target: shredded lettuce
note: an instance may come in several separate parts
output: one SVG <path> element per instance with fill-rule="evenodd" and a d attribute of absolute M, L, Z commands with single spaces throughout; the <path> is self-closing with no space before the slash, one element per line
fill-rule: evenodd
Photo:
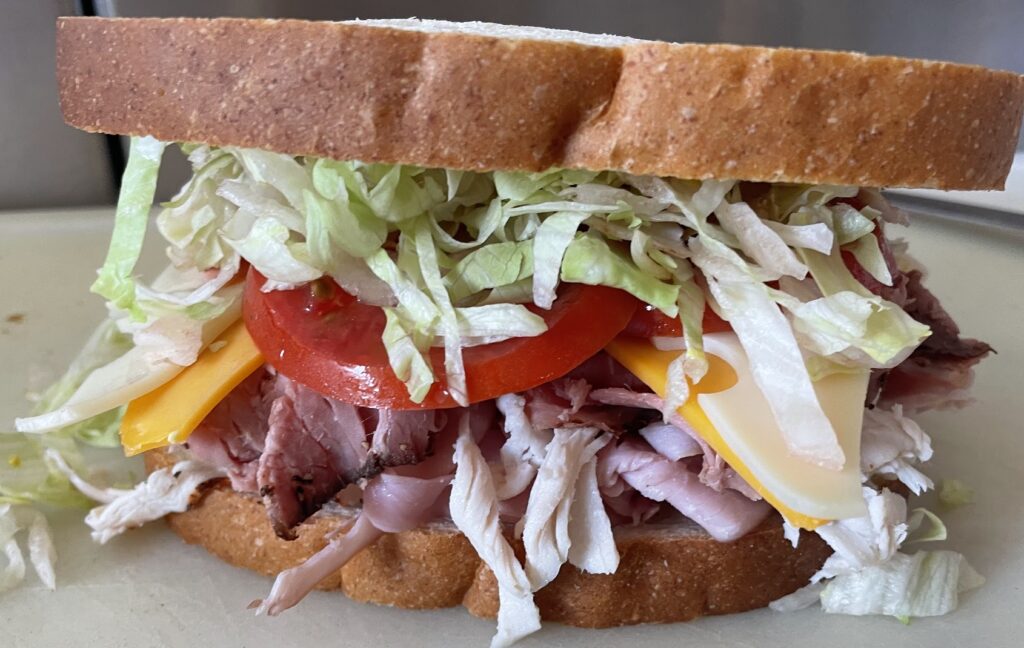
<path fill-rule="evenodd" d="M 679 293 L 679 287 L 658 280 L 642 272 L 629 262 L 621 255 L 612 250 L 606 242 L 593 236 L 579 236 L 566 249 L 561 269 L 561 280 L 568 282 L 609 286 L 626 291 L 643 301 L 657 308 L 670 317 L 678 316 L 678 307 L 676 303 Z"/>
<path fill-rule="evenodd" d="M 88 506 L 88 500 L 79 493 L 68 480 L 45 456 L 47 449 L 56 449 L 71 461 L 81 463 L 81 453 L 74 439 L 67 434 L 52 433 L 45 435 L 0 434 L 0 504 L 45 504 L 55 506 L 82 508 Z"/>
<path fill-rule="evenodd" d="M 707 370 L 702 348 L 703 279 L 761 285 L 769 301 L 787 308 L 798 343 L 810 352 L 807 361 L 822 367 L 893 366 L 928 332 L 892 305 L 854 287 L 836 266 L 843 245 L 883 282 L 887 271 L 873 233 L 880 212 L 829 201 L 858 194 L 856 188 L 825 186 L 773 186 L 756 204 L 745 202 L 742 187 L 733 181 L 686 181 L 617 173 L 554 169 L 538 173 L 494 172 L 489 174 L 287 156 L 249 149 L 196 147 L 191 153 L 196 177 L 169 208 L 161 231 L 173 243 L 173 260 L 181 267 L 226 268 L 217 279 L 226 281 L 233 256 L 242 257 L 268 278 L 264 290 L 286 289 L 328 274 L 349 292 L 370 303 L 391 308 L 384 342 L 394 367 L 400 368 L 411 394 L 421 398 L 435 379 L 424 358 L 432 345 L 444 346 L 445 380 L 457 399 L 466 402 L 462 348 L 498 339 L 490 322 L 475 331 L 466 308 L 530 303 L 547 310 L 556 300 L 560 281 L 617 287 L 682 322 L 686 349 L 670 367 L 666 412 L 688 398 L 688 381 L 698 382 Z M 762 286 L 781 277 L 803 278 L 810 270 L 823 294 L 799 297 Z M 516 316 L 510 330 L 532 336 L 544 332 L 520 311 L 508 308 L 502 315 Z M 200 297 L 219 292 L 218 283 L 209 282 Z M 173 302 L 165 292 L 152 301 Z"/>
<path fill-rule="evenodd" d="M 330 251 L 336 247 L 341 249 L 353 256 L 363 258 L 374 252 L 382 246 L 387 235 L 386 222 L 376 218 L 365 209 L 343 198 L 345 194 L 341 193 L 336 194 L 343 199 L 330 200 L 309 190 L 304 190 L 303 194 L 306 213 L 307 240 L 324 239 L 318 242 L 326 257 L 330 255 Z M 317 236 L 312 234 L 314 225 L 321 234 Z M 317 182 L 318 191 L 321 185 Z"/>
<path fill-rule="evenodd" d="M 706 303 L 704 293 L 694 280 L 690 264 L 685 260 L 681 260 L 675 271 L 676 282 L 680 290 L 677 301 L 683 334 L 684 352 L 669 364 L 667 379 L 667 386 L 662 414 L 666 422 L 674 412 L 688 400 L 690 382 L 697 384 L 708 371 L 708 363 L 703 346 L 703 316 Z"/>
<path fill-rule="evenodd" d="M 419 403 L 424 400 L 435 380 L 429 357 L 419 349 L 410 331 L 406 329 L 397 311 L 392 308 L 384 308 L 386 322 L 383 337 L 383 342 L 388 355 L 390 365 L 396 376 L 405 383 L 412 402 Z"/>
<path fill-rule="evenodd" d="M 130 311 L 135 319 L 144 319 L 144 314 L 135 306 L 135 284 L 133 273 L 141 252 L 154 195 L 160 163 L 165 144 L 151 137 L 132 137 L 115 216 L 115 225 L 107 257 L 91 290 L 104 297 L 120 309 Z"/>
<path fill-rule="evenodd" d="M 320 270 L 312 266 L 307 244 L 291 240 L 289 229 L 279 221 L 269 217 L 260 217 L 253 224 L 245 238 L 227 241 L 237 252 L 252 263 L 267 279 L 263 291 L 291 288 L 319 278 L 323 274 Z"/>
<path fill-rule="evenodd" d="M 456 308 L 455 311 L 460 340 L 464 346 L 477 346 L 502 341 L 510 338 L 533 337 L 544 333 L 547 329 L 544 319 L 519 304 L 496 303 L 470 307 Z"/>
<path fill-rule="evenodd" d="M 947 530 L 945 525 L 935 513 L 923 507 L 919 507 L 913 510 L 907 519 L 908 543 L 942 541 L 947 539 Z"/>
<path fill-rule="evenodd" d="M 444 341 L 447 390 L 455 401 L 466 407 L 469 403 L 458 320 L 449 292 L 443 282 L 438 263 L 438 253 L 434 245 L 429 224 L 426 218 L 422 216 L 414 226 L 415 247 L 420 263 L 420 271 L 432 298 L 439 309 L 439 325 L 438 330 Z"/>
<path fill-rule="evenodd" d="M 835 238 L 833 231 L 823 223 L 815 223 L 808 225 L 788 225 L 770 220 L 763 220 L 764 225 L 776 233 L 785 243 L 794 248 L 804 248 L 813 250 L 827 255 L 832 248 Z"/>
<path fill-rule="evenodd" d="M 37 503 L 59 506 L 84 507 L 89 503 L 45 457 L 46 450 L 57 450 L 76 464 L 81 462 L 81 454 L 77 442 L 99 447 L 120 447 L 118 433 L 122 410 L 119 406 L 102 411 L 47 434 L 0 434 L 0 503 L 24 504 Z M 112 320 L 105 320 L 89 337 L 79 354 L 73 359 L 65 373 L 42 393 L 31 412 L 37 416 L 62 409 L 94 371 L 119 359 L 132 348 L 131 338 L 119 331 Z"/>
<path fill-rule="evenodd" d="M 741 203 L 724 203 L 716 209 L 715 214 L 726 231 L 736 237 L 740 245 L 740 249 L 766 270 L 776 273 L 780 276 L 787 275 L 802 279 L 808 272 L 807 267 L 801 263 L 794 252 L 778 233 L 764 222 L 748 204 Z"/>
<path fill-rule="evenodd" d="M 560 272 L 564 272 L 563 259 L 580 225 L 587 217 L 587 213 L 571 212 L 557 212 L 546 218 L 539 227 L 533 242 L 535 268 L 533 286 L 533 295 L 534 303 L 543 308 L 550 308 L 555 299 Z"/>
<path fill-rule="evenodd" d="M 84 377 L 67 400 L 45 413 L 15 420 L 18 432 L 41 434 L 81 422 L 127 404 L 131 401 L 166 383 L 180 373 L 185 366 L 165 357 L 166 349 L 152 349 L 139 344 L 107 364 L 95 368 Z M 194 362 L 199 349 L 215 339 L 240 316 L 241 305 L 239 297 L 241 285 L 229 288 L 234 297 L 228 300 L 233 307 L 199 326 L 193 355 L 187 362 Z"/>
<path fill-rule="evenodd" d="M 6 561 L 0 571 L 0 593 L 12 588 L 23 580 L 25 575 L 25 564 L 23 555 L 15 537 L 19 527 L 9 504 L 0 505 L 0 551 Z"/>
<path fill-rule="evenodd" d="M 43 514 L 33 509 L 22 507 L 14 508 L 10 503 L 2 503 L 0 507 L 0 561 L 0 593 L 18 585 L 25 578 L 26 568 L 24 555 L 16 537 L 19 531 L 25 531 L 25 543 L 28 549 L 29 561 L 40 580 L 47 589 L 52 590 L 56 589 L 56 577 L 54 567 L 57 557 L 48 522 Z"/>
<path fill-rule="evenodd" d="M 376 181 L 373 186 L 366 195 L 366 200 L 377 217 L 394 223 L 400 223 L 420 217 L 443 200 L 445 194 L 436 175 L 421 175 L 421 170 L 413 167 L 376 165 L 368 168 L 368 177 Z M 376 176 L 383 170 L 382 176 Z"/>
<path fill-rule="evenodd" d="M 842 364 L 879 368 L 896 366 L 929 334 L 929 328 L 918 323 L 892 304 L 874 295 L 861 295 L 852 290 L 843 290 L 804 303 L 788 295 L 776 294 L 776 300 L 788 309 L 793 317 L 793 327 L 805 348 Z"/>
<path fill-rule="evenodd" d="M 812 463 L 834 470 L 841 469 L 846 459 L 831 423 L 819 403 L 796 340 L 787 321 L 761 284 L 708 280 L 708 286 L 719 307 L 732 326 L 747 353 L 755 381 L 771 406 L 772 412 L 785 438 L 790 451 Z"/>
<path fill-rule="evenodd" d="M 887 286 L 892 286 L 893 278 L 880 248 L 878 240 L 875 236 L 868 234 L 856 240 L 846 248 L 851 252 L 859 264 L 880 283 Z"/>
<path fill-rule="evenodd" d="M 952 510 L 974 502 L 974 491 L 963 482 L 957 479 L 943 479 L 940 484 L 938 495 L 939 502 L 942 509 L 947 510 Z"/>
<path fill-rule="evenodd" d="M 842 246 L 860 239 L 872 233 L 875 228 L 874 223 L 860 211 L 845 203 L 839 203 L 826 209 L 809 210 L 821 214 L 824 210 L 830 214 L 833 222 L 832 228 L 835 234 L 836 244 Z"/>
<path fill-rule="evenodd" d="M 186 364 L 194 360 L 204 341 L 202 321 L 217 319 L 232 308 L 229 285 L 245 261 L 267 278 L 262 290 L 288 289 L 328 276 L 360 300 L 388 309 L 383 341 L 392 366 L 415 401 L 422 401 L 435 381 L 443 379 L 456 401 L 469 403 L 462 353 L 465 347 L 544 333 L 543 319 L 522 306 L 552 308 L 561 282 L 608 286 L 623 290 L 683 324 L 679 357 L 669 365 L 665 415 L 689 398 L 689 384 L 700 381 L 708 369 L 702 346 L 702 318 L 707 290 L 719 291 L 710 304 L 740 330 L 771 323 L 771 338 L 785 341 L 786 354 L 758 353 L 752 334 L 740 337 L 796 450 L 822 465 L 840 465 L 842 458 L 809 385 L 812 375 L 849 368 L 890 367 L 904 359 L 929 332 L 896 306 L 867 292 L 845 268 L 841 253 L 850 252 L 882 283 L 892 280 L 874 234 L 881 211 L 833 201 L 859 193 L 854 187 L 774 185 L 747 198 L 748 186 L 734 181 L 692 181 L 617 173 L 553 169 L 538 173 L 502 172 L 480 173 L 300 157 L 244 148 L 188 146 L 194 177 L 157 217 L 157 227 L 168 242 L 171 267 L 149 286 L 134 276 L 163 145 L 149 137 L 134 139 L 112 244 L 95 289 L 109 299 L 119 330 L 131 336 L 135 348 L 121 362 Z M 107 439 L 117 416 L 110 414 L 79 435 Z M 433 346 L 444 347 L 444 376 L 435 375 L 428 357 Z M 794 389 L 771 386 L 770 377 L 795 376 Z M 810 273 L 815 288 L 789 291 Z M 54 416 L 46 425 L 68 425 L 69 416 Z M 105 378 L 113 392 L 124 386 Z M 772 314 L 782 306 L 790 319 Z"/>
<path fill-rule="evenodd" d="M 119 330 L 113 321 L 108 319 L 103 321 L 89 337 L 83 347 L 71 362 L 64 374 L 44 391 L 33 408 L 33 414 L 42 414 L 53 410 L 64 404 L 74 394 L 85 379 L 95 370 L 115 360 L 132 348 L 131 338 Z M 101 447 L 115 447 L 119 446 L 118 431 L 121 409 L 115 408 L 68 427 L 64 431 L 82 442 Z"/>
<path fill-rule="evenodd" d="M 271 187 L 279 192 L 294 209 L 300 209 L 304 203 L 304 191 L 312 185 L 312 179 L 306 168 L 290 156 L 254 149 L 229 148 L 224 150 L 236 157 L 248 174 L 255 182 Z"/>
<path fill-rule="evenodd" d="M 169 244 L 168 253 L 172 263 L 182 266 L 192 265 L 202 268 L 216 267 L 222 263 L 227 251 L 216 234 L 218 229 L 225 227 L 233 213 L 233 204 L 224 194 L 231 196 L 233 190 L 244 197 L 234 199 L 240 202 L 245 198 L 254 211 L 256 202 L 266 200 L 261 196 L 255 196 L 256 190 L 236 180 L 241 170 L 233 157 L 222 151 L 213 152 L 202 146 L 190 155 L 195 170 L 192 178 L 172 200 L 164 204 L 156 219 L 157 230 Z"/>
<path fill-rule="evenodd" d="M 31 510 L 26 513 L 29 519 L 27 539 L 30 561 L 41 582 L 51 591 L 56 589 L 56 576 L 54 567 L 57 560 L 57 556 L 49 525 L 44 515 L 38 511 Z"/>
<path fill-rule="evenodd" d="M 457 303 L 484 290 L 508 286 L 532 276 L 534 272 L 534 246 L 527 242 L 516 242 L 510 241 L 484 246 L 467 254 L 445 275 L 444 281 L 453 301 Z"/>
<path fill-rule="evenodd" d="M 29 561 L 43 585 L 53 591 L 56 587 L 56 578 L 54 568 L 57 559 L 48 524 L 42 513 L 28 508 L 14 508 L 9 504 L 1 504 L 0 509 L 0 555 L 4 561 L 0 571 L 0 592 L 13 588 L 24 579 L 26 570 L 24 555 L 16 537 L 19 531 L 25 530 L 25 541 L 29 554 Z"/>
<path fill-rule="evenodd" d="M 805 322 L 804 332 L 811 330 L 820 335 L 812 339 L 815 345 L 827 340 L 850 341 L 849 348 L 833 355 L 840 362 L 855 362 L 858 366 L 891 367 L 903 361 L 930 333 L 930 329 L 912 318 L 898 306 L 872 294 L 855 279 L 842 260 L 838 248 L 834 248 L 830 256 L 803 249 L 800 252 L 822 294 L 832 300 L 831 306 L 841 306 L 841 311 L 831 307 L 829 314 L 821 311 L 806 313 L 811 319 Z M 800 307 L 790 308 L 801 320 Z"/>
<path fill-rule="evenodd" d="M 822 608 L 827 612 L 856 615 L 881 614 L 904 618 L 936 616 L 946 614 L 957 608 L 959 593 L 980 587 L 985 580 L 970 566 L 962 555 L 953 551 L 939 550 L 935 551 L 919 551 L 913 555 L 897 554 L 887 562 L 837 576 L 825 586 L 821 593 Z"/>

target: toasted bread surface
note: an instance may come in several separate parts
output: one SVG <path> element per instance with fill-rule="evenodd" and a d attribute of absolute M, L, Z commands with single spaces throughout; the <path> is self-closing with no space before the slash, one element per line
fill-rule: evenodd
<path fill-rule="evenodd" d="M 554 167 L 620 170 L 662 176 L 951 189 L 1000 189 L 1012 161 L 1024 104 L 1024 76 L 972 66 L 840 52 L 640 41 L 562 32 L 409 20 L 380 24 L 238 19 L 131 19 L 63 18 L 58 21 L 57 68 L 62 111 L 68 124 L 89 131 L 267 149 L 291 154 L 471 170 L 543 170 Z"/>

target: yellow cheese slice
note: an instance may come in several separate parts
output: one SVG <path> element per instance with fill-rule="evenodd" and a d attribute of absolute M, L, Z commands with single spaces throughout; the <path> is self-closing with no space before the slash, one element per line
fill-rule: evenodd
<path fill-rule="evenodd" d="M 831 520 L 862 515 L 865 511 L 861 493 L 859 469 L 859 439 L 868 371 L 827 376 L 814 384 L 824 411 L 832 422 L 847 459 L 842 471 L 833 471 L 816 466 L 790 454 L 766 401 L 754 382 L 744 353 L 734 333 L 705 335 L 705 346 L 710 364 L 707 376 L 697 385 L 691 385 L 691 397 L 678 412 L 725 461 L 794 526 L 811 530 Z M 620 337 L 605 349 L 617 360 L 660 395 L 665 396 L 667 365 L 677 356 L 677 352 L 658 350 L 647 341 Z"/>
<path fill-rule="evenodd" d="M 121 423 L 121 439 L 127 456 L 132 456 L 151 449 L 184 442 L 199 423 L 234 388 L 264 363 L 263 358 L 247 332 L 243 320 L 232 325 L 202 352 L 195 363 L 187 367 L 173 380 L 139 398 L 130 402 Z"/>

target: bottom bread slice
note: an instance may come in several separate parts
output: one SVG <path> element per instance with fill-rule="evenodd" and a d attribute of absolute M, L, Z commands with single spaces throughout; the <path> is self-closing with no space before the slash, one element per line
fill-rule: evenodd
<path fill-rule="evenodd" d="M 726 614 L 760 608 L 804 585 L 832 551 L 816 534 L 802 532 L 797 549 L 782 537 L 781 520 L 776 514 L 741 539 L 731 543 L 718 543 L 694 523 L 617 528 L 615 536 L 621 558 L 618 570 L 612 575 L 586 574 L 567 563 L 555 580 L 534 595 L 543 619 L 587 628 L 684 621 L 705 615 Z M 495 578 L 466 539 L 451 523 L 435 523 L 407 532 L 384 535 L 320 585 L 319 589 L 340 590 L 356 601 L 414 609 L 449 607 L 462 604 L 475 616 L 494 618 L 499 605 Z M 188 511 L 168 516 L 168 525 L 188 543 L 197 544 L 228 563 L 271 576 L 300 563 L 326 545 L 328 534 L 347 524 L 355 511 L 338 507 L 318 513 L 299 527 L 297 540 L 282 540 L 274 534 L 259 498 L 233 491 L 225 479 L 206 486 Z M 146 452 L 146 467 L 151 472 L 174 461 L 163 451 Z"/>

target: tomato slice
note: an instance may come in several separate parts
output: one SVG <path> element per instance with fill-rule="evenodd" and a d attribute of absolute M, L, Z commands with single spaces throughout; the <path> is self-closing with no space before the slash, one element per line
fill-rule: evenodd
<path fill-rule="evenodd" d="M 386 320 L 381 308 L 361 303 L 326 278 L 297 289 L 264 293 L 260 289 L 266 279 L 254 269 L 250 269 L 246 282 L 243 310 L 247 329 L 266 360 L 281 373 L 317 391 L 347 403 L 378 408 L 405 409 L 458 407 L 445 388 L 444 349 L 431 349 L 430 357 L 437 381 L 420 404 L 410 401 L 405 385 L 393 374 L 381 337 Z M 601 350 L 628 324 L 639 302 L 627 293 L 612 288 L 564 283 L 552 308 L 547 311 L 527 306 L 546 320 L 548 330 L 542 335 L 463 349 L 469 399 L 472 403 L 528 389 L 562 376 Z"/>
<path fill-rule="evenodd" d="M 677 337 L 682 336 L 682 329 L 679 319 L 666 316 L 660 311 L 649 305 L 641 305 L 635 312 L 633 317 L 623 332 L 626 335 L 639 338 L 649 338 L 658 336 L 671 337 Z M 718 316 L 711 308 L 705 307 L 703 318 L 703 332 L 708 333 L 728 332 L 732 330 L 729 324 Z"/>

